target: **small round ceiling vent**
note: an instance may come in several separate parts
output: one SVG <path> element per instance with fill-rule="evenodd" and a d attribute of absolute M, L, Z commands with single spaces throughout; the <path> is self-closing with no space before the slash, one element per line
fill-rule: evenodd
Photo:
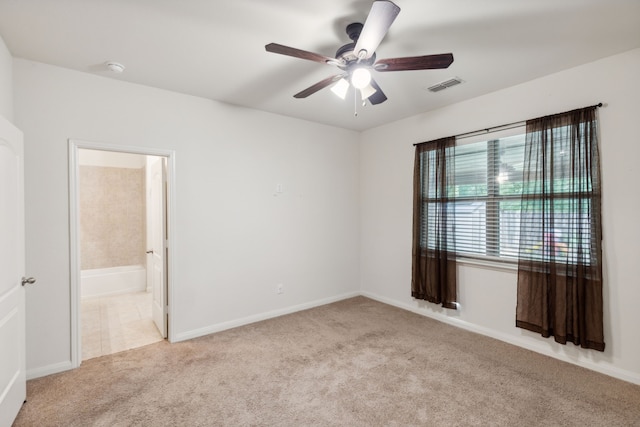
<path fill-rule="evenodd" d="M 117 62 L 110 61 L 106 63 L 106 65 L 107 69 L 112 72 L 117 73 L 122 73 L 125 69 L 124 65 L 121 64 Z"/>

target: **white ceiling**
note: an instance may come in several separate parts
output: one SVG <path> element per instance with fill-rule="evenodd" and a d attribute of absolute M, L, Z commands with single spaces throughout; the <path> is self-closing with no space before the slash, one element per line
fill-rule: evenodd
<path fill-rule="evenodd" d="M 0 0 L 0 34 L 14 57 L 19 57 L 116 79 L 133 82 L 350 129 L 362 130 L 454 103 L 621 52 L 640 47 L 640 0 L 395 0 L 402 10 L 376 52 L 378 59 L 453 52 L 455 61 L 448 69 L 376 73 L 375 78 L 389 99 L 383 105 L 358 107 L 359 113 L 355 118 L 353 97 L 341 101 L 327 88 L 305 99 L 294 99 L 293 94 L 337 72 L 333 66 L 265 52 L 264 45 L 273 42 L 333 57 L 337 48 L 350 41 L 343 29 L 351 22 L 365 22 L 372 0 L 227 0 Z M 438 93 L 431 93 L 423 88 L 455 76 L 465 83 Z M 105 62 L 111 60 L 125 64 L 125 72 L 119 75 L 106 71 Z"/>

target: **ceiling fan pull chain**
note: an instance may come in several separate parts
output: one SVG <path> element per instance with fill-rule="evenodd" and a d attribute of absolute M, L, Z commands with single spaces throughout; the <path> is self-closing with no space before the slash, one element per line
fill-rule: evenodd
<path fill-rule="evenodd" d="M 357 92 L 358 92 L 354 87 L 354 117 L 358 117 L 357 106 Z"/>

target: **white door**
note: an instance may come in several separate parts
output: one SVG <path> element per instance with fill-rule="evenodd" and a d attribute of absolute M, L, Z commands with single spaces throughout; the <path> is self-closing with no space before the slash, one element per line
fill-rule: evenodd
<path fill-rule="evenodd" d="M 149 209 L 148 238 L 149 243 L 148 252 L 148 276 L 151 281 L 152 299 L 152 318 L 163 338 L 167 338 L 167 306 L 166 263 L 166 173 L 165 158 L 159 157 L 150 165 L 150 192 L 148 208 Z"/>
<path fill-rule="evenodd" d="M 0 115 L 0 426 L 11 426 L 26 397 L 25 348 L 25 304 L 24 289 L 21 282 L 25 266 L 24 241 L 24 200 L 23 177 L 23 156 L 22 133 Z"/>

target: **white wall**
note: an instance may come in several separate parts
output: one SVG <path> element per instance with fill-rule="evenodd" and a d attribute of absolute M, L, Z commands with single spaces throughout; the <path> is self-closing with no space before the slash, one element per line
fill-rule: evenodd
<path fill-rule="evenodd" d="M 12 67 L 13 59 L 2 37 L 0 37 L 0 115 L 12 122 L 13 120 L 13 90 Z"/>
<path fill-rule="evenodd" d="M 183 339 L 263 316 L 358 293 L 358 232 L 359 156 L 358 133 L 147 87 L 23 60 L 14 59 L 14 91 L 16 124 L 25 133 L 27 271 L 38 279 L 38 285 L 27 289 L 27 371 L 32 377 L 70 368 L 70 318 L 68 138 L 123 145 L 176 151 L 176 205 L 174 256 L 174 301 L 170 301 L 176 339 Z M 276 295 L 276 284 L 284 283 L 284 294 Z M 274 196 L 277 183 L 283 185 L 283 193 Z"/>
<path fill-rule="evenodd" d="M 361 136 L 361 253 L 361 289 L 367 295 L 445 321 L 640 384 L 640 311 L 637 307 L 640 297 L 639 257 L 640 253 L 640 193 L 636 188 L 640 178 L 640 147 L 637 125 L 640 114 L 640 49 L 631 51 L 464 102 L 364 132 Z M 599 102 L 607 103 L 600 111 L 602 177 L 603 181 L 604 275 L 605 352 L 587 351 L 570 344 L 565 346 L 515 327 L 516 275 L 514 271 L 463 265 L 459 266 L 459 299 L 462 307 L 457 311 L 445 310 L 435 305 L 414 301 L 410 296 L 411 268 L 412 185 L 414 143 L 588 106 Z"/>
<path fill-rule="evenodd" d="M 129 153 L 94 150 L 79 149 L 78 164 L 84 166 L 112 167 L 117 168 L 122 168 L 141 169 L 147 165 L 147 156 L 143 155 Z"/>

